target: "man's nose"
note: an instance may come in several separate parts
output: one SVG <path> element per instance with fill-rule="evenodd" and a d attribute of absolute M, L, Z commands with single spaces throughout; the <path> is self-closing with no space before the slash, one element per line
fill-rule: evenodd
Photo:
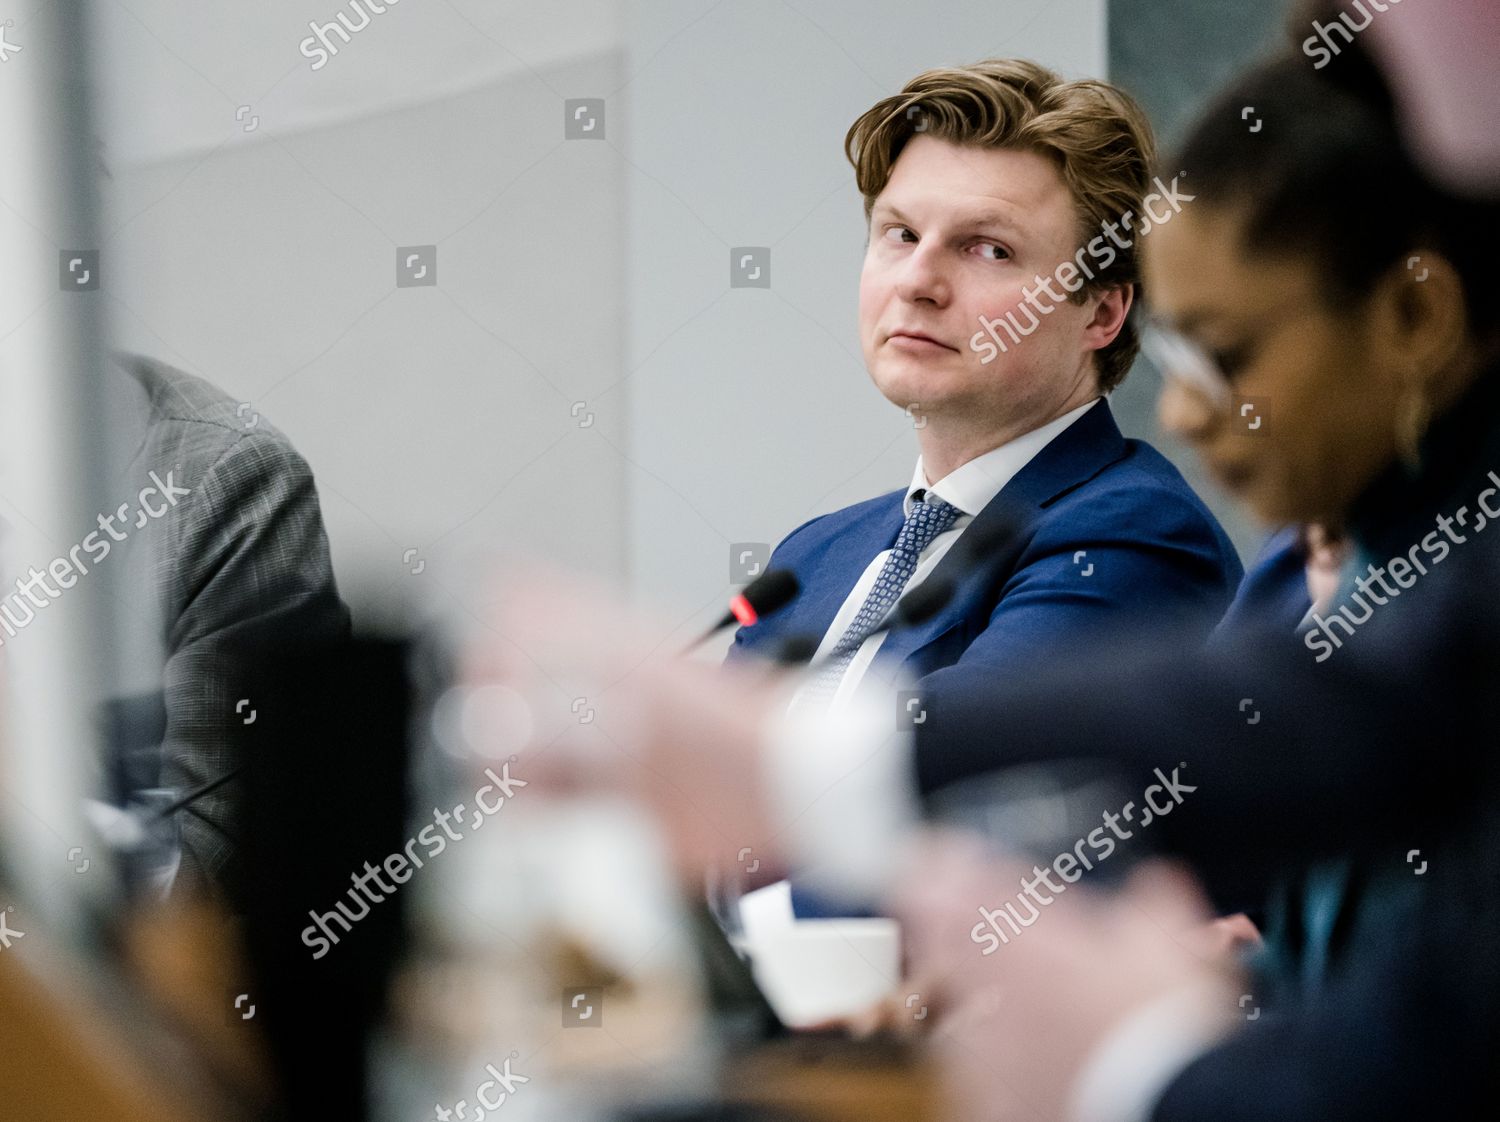
<path fill-rule="evenodd" d="M 898 294 L 905 300 L 912 303 L 924 301 L 945 307 L 951 297 L 951 283 L 938 247 L 919 245 L 908 257 L 902 265 L 897 287 Z"/>

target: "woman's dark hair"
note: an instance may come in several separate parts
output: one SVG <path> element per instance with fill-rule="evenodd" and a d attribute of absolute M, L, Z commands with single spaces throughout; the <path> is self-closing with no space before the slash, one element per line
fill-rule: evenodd
<path fill-rule="evenodd" d="M 1183 172 L 1187 189 L 1209 206 L 1245 208 L 1244 249 L 1258 253 L 1295 253 L 1313 257 L 1327 283 L 1322 288 L 1329 308 L 1345 311 L 1361 302 L 1383 272 L 1423 248 L 1435 250 L 1451 261 L 1462 279 L 1471 333 L 1483 343 L 1495 340 L 1500 296 L 1500 206 L 1455 196 L 1433 184 L 1413 162 L 1397 129 L 1392 97 L 1380 73 L 1356 44 L 1347 47 L 1321 71 L 1302 53 L 1267 60 L 1236 79 L 1199 118 L 1168 169 Z"/>

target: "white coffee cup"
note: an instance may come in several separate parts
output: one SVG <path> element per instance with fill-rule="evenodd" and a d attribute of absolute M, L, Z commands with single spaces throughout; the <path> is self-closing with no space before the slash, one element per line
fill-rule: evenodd
<path fill-rule="evenodd" d="M 864 1011 L 897 990 L 900 980 L 900 939 L 898 922 L 887 918 L 800 919 L 782 928 L 763 931 L 745 942 L 757 983 L 780 1019 L 790 1027 L 802 1027 Z"/>

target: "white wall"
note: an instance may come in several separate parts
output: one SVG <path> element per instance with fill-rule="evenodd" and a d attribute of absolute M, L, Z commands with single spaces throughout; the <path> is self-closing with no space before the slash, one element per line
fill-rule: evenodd
<path fill-rule="evenodd" d="M 298 51 L 311 19 L 329 23 L 340 7 L 331 0 L 285 0 L 229 9 L 173 0 L 104 5 L 111 100 L 108 154 L 116 188 L 105 255 L 117 339 L 209 378 L 287 431 L 315 468 L 340 582 L 360 617 L 368 619 L 410 593 L 465 602 L 460 566 L 481 547 L 522 547 L 611 574 L 623 565 L 623 487 L 610 440 L 619 441 L 619 421 L 605 415 L 580 430 L 570 407 L 618 378 L 624 313 L 622 175 L 608 146 L 563 139 L 563 97 L 615 89 L 624 76 L 618 13 L 604 1 L 570 5 L 567 21 L 522 4 L 408 0 L 373 19 L 317 71 Z M 397 246 L 437 245 L 437 287 L 396 287 Z"/>

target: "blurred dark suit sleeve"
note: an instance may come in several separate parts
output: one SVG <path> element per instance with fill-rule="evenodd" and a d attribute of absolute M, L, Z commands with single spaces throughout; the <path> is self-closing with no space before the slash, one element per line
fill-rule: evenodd
<path fill-rule="evenodd" d="M 1425 894 L 1408 896 L 1400 909 L 1380 915 L 1380 923 L 1366 928 L 1346 966 L 1321 990 L 1288 1009 L 1266 1014 L 1189 1064 L 1168 1085 L 1151 1115 L 1152 1122 L 1184 1122 L 1207 1118 L 1228 1122 L 1268 1119 L 1449 1119 L 1490 1117 L 1500 1092 L 1500 1071 L 1492 1060 L 1500 1046 L 1500 952 L 1490 934 L 1500 921 L 1500 815 L 1493 808 L 1454 829 L 1455 838 L 1423 855 L 1431 858 Z"/>
<path fill-rule="evenodd" d="M 1180 804 L 1145 830 L 1150 849 L 1189 861 L 1218 899 L 1255 899 L 1278 873 L 1320 855 L 1365 854 L 1414 884 L 1402 853 L 1419 847 L 1427 878 L 1404 904 L 1371 907 L 1344 964 L 1312 999 L 1273 1010 L 1189 1063 L 1168 1085 L 1151 1115 L 1153 1122 L 1198 1120 L 1444 1118 L 1489 1116 L 1500 1092 L 1492 1057 L 1500 1046 L 1500 956 L 1490 935 L 1500 924 L 1500 816 L 1495 811 L 1495 673 L 1500 633 L 1487 583 L 1483 543 L 1429 576 L 1421 595 L 1369 624 L 1321 664 L 1301 642 L 1280 632 L 1243 635 L 1206 649 L 1142 642 L 1117 648 L 1111 670 L 1076 658 L 1036 669 L 1025 681 L 923 695 L 928 719 L 916 729 L 916 768 L 924 794 L 983 777 L 1004 783 L 995 761 L 1017 764 L 1087 759 L 1109 763 L 1125 791 L 1140 792 L 1164 774 L 1191 786 Z"/>
<path fill-rule="evenodd" d="M 1150 826 L 1150 846 L 1192 862 L 1217 897 L 1257 896 L 1277 870 L 1321 854 L 1349 853 L 1391 842 L 1394 822 L 1407 834 L 1462 812 L 1486 786 L 1485 745 L 1492 743 L 1492 674 L 1497 630 L 1490 610 L 1476 609 L 1459 560 L 1449 560 L 1448 588 L 1431 587 L 1401 610 L 1373 622 L 1343 649 L 1320 664 L 1300 641 L 1283 633 L 1250 633 L 1206 648 L 1187 642 L 1137 640 L 1111 645 L 1109 658 L 1064 658 L 1034 667 L 1025 677 L 991 681 L 982 689 L 934 676 L 922 684 L 927 720 L 915 730 L 916 778 L 923 796 L 1011 765 L 1071 759 L 1101 760 L 1113 766 L 1126 790 L 1139 791 L 1154 781 L 1156 768 L 1192 787 L 1176 810 Z"/>
<path fill-rule="evenodd" d="M 255 699 L 239 714 L 234 652 L 269 643 L 312 642 L 346 636 L 349 617 L 336 592 L 326 538 L 311 469 L 285 438 L 275 431 L 234 433 L 216 425 L 179 426 L 174 441 L 176 455 L 187 465 L 214 455 L 199 477 L 188 471 L 194 493 L 182 502 L 157 562 L 168 631 L 164 688 L 168 722 L 163 779 L 183 791 L 220 777 L 236 766 L 227 725 L 248 716 Z M 233 855 L 234 826 L 230 819 L 232 790 L 225 786 L 205 796 L 181 815 L 183 863 L 179 878 L 184 884 L 219 880 Z"/>

